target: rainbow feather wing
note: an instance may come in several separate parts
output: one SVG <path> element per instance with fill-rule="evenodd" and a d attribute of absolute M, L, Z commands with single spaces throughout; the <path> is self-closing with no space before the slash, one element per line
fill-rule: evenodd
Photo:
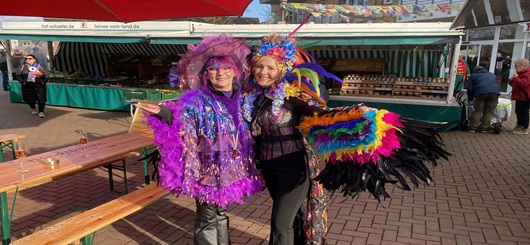
<path fill-rule="evenodd" d="M 305 119 L 302 124 L 302 128 L 311 128 L 305 133 L 309 143 L 313 144 L 315 149 L 327 162 L 332 163 L 347 161 L 355 161 L 362 164 L 372 161 L 375 162 L 385 156 L 389 156 L 391 151 L 399 147 L 399 142 L 395 136 L 396 126 L 400 126 L 399 120 L 399 116 L 385 110 L 375 110 L 365 113 L 357 113 L 351 118 L 346 117 L 344 112 L 334 113 L 330 116 L 323 118 L 318 115 L 314 116 L 320 120 L 315 120 L 317 124 L 310 127 L 304 127 L 310 121 Z"/>
<path fill-rule="evenodd" d="M 306 118 L 301 125 L 301 130 L 317 153 L 325 159 L 326 165 L 317 178 L 328 191 L 339 191 L 346 195 L 353 197 L 363 191 L 369 191 L 378 201 L 382 197 L 390 197 L 385 188 L 385 184 L 392 184 L 404 190 L 410 190 L 409 182 L 416 186 L 423 182 L 428 184 L 431 180 L 430 172 L 424 162 L 430 162 L 435 166 L 440 158 L 446 159 L 450 154 L 442 148 L 443 144 L 439 136 L 433 129 L 436 125 L 402 118 L 397 114 L 383 110 L 375 110 L 363 113 L 354 108 L 342 108 L 323 112 L 311 117 Z"/>

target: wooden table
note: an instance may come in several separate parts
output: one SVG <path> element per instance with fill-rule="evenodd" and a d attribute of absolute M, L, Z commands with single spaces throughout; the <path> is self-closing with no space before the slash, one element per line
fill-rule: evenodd
<path fill-rule="evenodd" d="M 3 162 L 4 162 L 4 156 L 3 152 L 4 148 L 10 148 L 12 152 L 13 156 L 13 160 L 15 157 L 14 142 L 19 139 L 26 137 L 25 135 L 13 134 L 7 134 L 3 135 L 0 135 L 0 163 Z"/>
<path fill-rule="evenodd" d="M 7 196 L 7 192 L 15 192 L 12 209 L 15 207 L 16 195 L 18 191 L 50 182 L 57 179 L 101 166 L 103 161 L 126 153 L 132 151 L 145 148 L 153 144 L 153 133 L 149 130 L 141 130 L 100 139 L 89 142 L 86 146 L 78 145 L 71 146 L 48 152 L 36 155 L 30 156 L 24 159 L 24 167 L 30 171 L 26 173 L 18 173 L 17 170 L 20 166 L 20 158 L 0 164 L 0 197 L 1 213 L 0 213 L 2 233 L 2 244 L 6 245 L 10 243 L 10 232 L 11 216 L 8 209 Z M 59 159 L 59 164 L 54 165 L 53 168 L 48 164 L 42 164 L 43 160 L 51 157 Z M 83 157 L 86 153 L 89 157 Z"/>

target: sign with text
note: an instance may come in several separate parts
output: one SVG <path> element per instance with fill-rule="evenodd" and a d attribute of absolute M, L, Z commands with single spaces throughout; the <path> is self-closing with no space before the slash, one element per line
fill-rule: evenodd
<path fill-rule="evenodd" d="M 159 31 L 178 30 L 189 30 L 189 23 L 183 22 L 133 22 L 129 23 L 113 22 L 4 22 L 2 28 L 4 30 L 82 30 L 97 31 L 101 30 L 106 31 L 112 30 L 115 31 L 121 30 L 126 31 L 151 31 L 155 30 Z"/>

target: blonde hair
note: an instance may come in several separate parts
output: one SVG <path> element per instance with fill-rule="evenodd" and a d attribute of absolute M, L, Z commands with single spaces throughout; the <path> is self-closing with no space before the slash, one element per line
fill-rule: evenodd
<path fill-rule="evenodd" d="M 264 58 L 267 57 L 271 57 L 275 64 L 275 65 L 279 72 L 278 75 L 278 80 L 282 80 L 280 79 L 285 75 L 286 71 L 282 71 L 280 64 L 277 59 L 273 56 L 269 55 L 261 55 L 253 58 L 251 64 L 251 72 L 253 76 L 256 69 L 256 66 L 261 63 Z"/>
<path fill-rule="evenodd" d="M 530 66 L 530 61 L 527 59 L 516 59 L 514 63 L 515 65 L 525 67 L 525 68 Z"/>

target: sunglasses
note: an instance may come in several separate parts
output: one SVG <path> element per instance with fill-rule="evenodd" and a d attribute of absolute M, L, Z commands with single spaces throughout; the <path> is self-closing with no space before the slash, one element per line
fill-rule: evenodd
<path fill-rule="evenodd" d="M 219 70 L 221 70 L 226 73 L 226 72 L 230 72 L 232 69 L 232 67 L 228 66 L 219 67 L 211 66 L 206 69 L 209 73 L 215 73 Z"/>
<path fill-rule="evenodd" d="M 33 60 L 35 58 L 25 58 L 25 60 Z"/>

